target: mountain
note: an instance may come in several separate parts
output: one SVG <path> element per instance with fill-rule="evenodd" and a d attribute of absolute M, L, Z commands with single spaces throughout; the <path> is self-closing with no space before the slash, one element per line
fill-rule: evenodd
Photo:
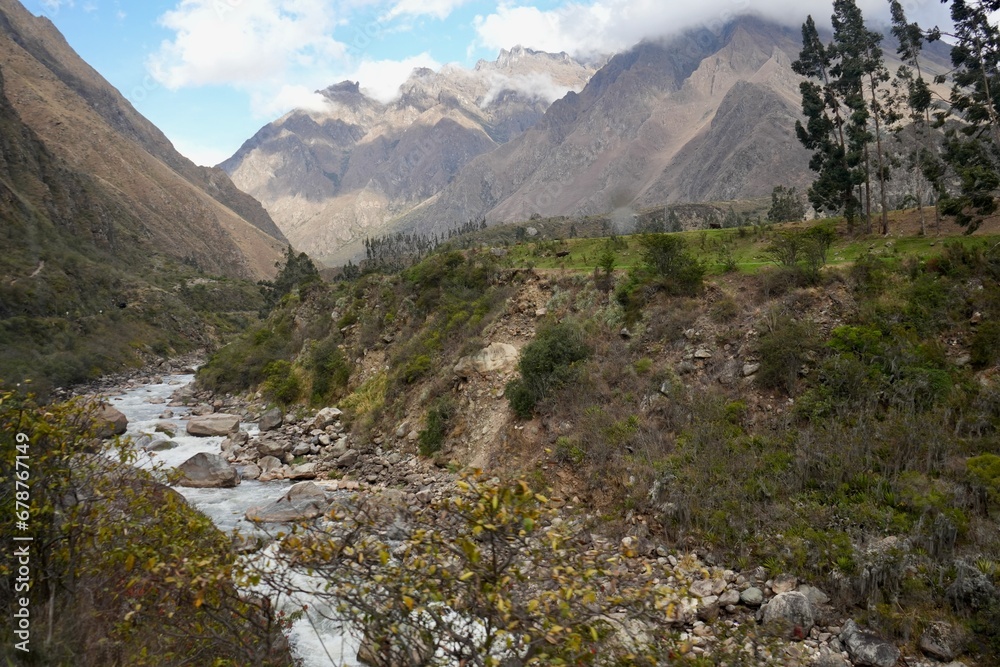
<path fill-rule="evenodd" d="M 112 201 L 135 217 L 137 233 L 152 249 L 187 260 L 210 273 L 250 278 L 271 275 L 285 239 L 270 217 L 254 199 L 237 189 L 223 171 L 198 167 L 178 153 L 159 130 L 137 112 L 125 98 L 74 52 L 48 18 L 32 16 L 17 0 L 0 0 L 0 56 L 5 78 L 5 94 L 12 107 L 50 152 L 69 168 L 90 176 L 104 201 Z"/>
<path fill-rule="evenodd" d="M 327 261 L 343 261 L 361 249 L 364 238 L 392 231 L 391 222 L 441 192 L 471 160 L 519 137 L 541 119 L 552 101 L 573 90 L 581 90 L 595 70 L 563 54 L 548 54 L 518 47 L 501 53 L 495 62 L 480 61 L 472 71 L 448 65 L 439 72 L 418 68 L 401 87 L 397 99 L 385 104 L 364 94 L 357 83 L 343 82 L 320 91 L 327 105 L 322 111 L 296 110 L 264 127 L 221 166 L 239 187 L 261 201 L 295 247 Z"/>
<path fill-rule="evenodd" d="M 175 151 L 165 136 L 144 118 L 112 87 L 76 55 L 48 20 L 34 17 L 13 0 L 0 0 L 0 217 L 5 248 L 0 259 L 0 384 L 30 380 L 39 394 L 160 356 L 211 344 L 220 329 L 245 326 L 243 313 L 260 306 L 260 295 L 252 281 L 272 275 L 287 243 L 265 210 L 253 198 L 237 189 L 223 170 L 198 168 Z"/>

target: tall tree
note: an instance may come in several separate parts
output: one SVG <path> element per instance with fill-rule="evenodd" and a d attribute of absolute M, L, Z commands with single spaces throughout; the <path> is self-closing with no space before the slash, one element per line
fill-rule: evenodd
<path fill-rule="evenodd" d="M 813 152 L 809 165 L 811 170 L 817 172 L 817 178 L 808 190 L 809 201 L 817 211 L 842 211 L 852 227 L 860 210 L 860 202 L 855 193 L 855 188 L 863 179 L 863 174 L 848 156 L 848 144 L 845 131 L 847 109 L 843 108 L 842 99 L 833 72 L 833 58 L 830 50 L 823 44 L 811 14 L 802 28 L 803 47 L 797 60 L 792 65 L 795 72 L 807 78 L 800 85 L 802 108 L 807 124 L 796 121 L 796 133 L 802 145 Z"/>
<path fill-rule="evenodd" d="M 971 233 L 978 227 L 984 217 L 997 211 L 996 195 L 1000 185 L 1000 75 L 1000 29 L 990 21 L 990 14 L 1000 9 L 1000 0 L 984 0 L 980 2 L 952 0 L 951 13 L 954 28 L 951 58 L 955 68 L 952 75 L 951 109 L 960 116 L 963 124 L 946 132 L 943 157 L 959 178 L 958 194 L 949 194 L 942 200 L 942 211 L 956 216 L 956 221 Z"/>

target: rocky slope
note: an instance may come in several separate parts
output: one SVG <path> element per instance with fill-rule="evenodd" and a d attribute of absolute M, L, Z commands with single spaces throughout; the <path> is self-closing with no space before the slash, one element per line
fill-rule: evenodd
<path fill-rule="evenodd" d="M 0 60 L 3 64 L 4 94 L 11 110 L 16 113 L 38 143 L 69 171 L 87 175 L 94 197 L 117 214 L 105 218 L 110 227 L 120 226 L 119 241 L 132 236 L 131 244 L 140 240 L 145 250 L 160 252 L 185 260 L 208 272 L 236 277 L 258 278 L 272 274 L 284 239 L 266 211 L 249 196 L 237 189 L 222 171 L 197 167 L 177 152 L 162 133 L 138 113 L 127 100 L 73 51 L 49 20 L 31 15 L 17 0 L 1 0 L 0 5 Z M 37 206 L 37 192 L 18 193 Z M 24 162 L 32 158 L 16 155 L 11 158 Z"/>
<path fill-rule="evenodd" d="M 296 110 L 264 127 L 231 158 L 220 165 L 241 189 L 260 199 L 294 245 L 325 261 L 343 261 L 359 251 L 364 238 L 392 231 L 391 221 L 441 192 L 474 157 L 491 151 L 522 134 L 540 119 L 550 103 L 570 90 L 580 90 L 594 71 L 563 54 L 540 53 L 519 47 L 502 53 L 495 62 L 480 61 L 473 71 L 447 65 L 440 73 L 420 68 L 402 85 L 399 98 L 385 105 L 365 95 L 356 83 L 342 82 L 321 91 L 329 106 L 324 112 Z"/>

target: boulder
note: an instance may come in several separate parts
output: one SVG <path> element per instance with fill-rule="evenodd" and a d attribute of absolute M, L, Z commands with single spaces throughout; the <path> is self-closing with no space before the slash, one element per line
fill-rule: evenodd
<path fill-rule="evenodd" d="M 239 484 L 240 480 L 237 470 L 227 461 L 219 455 L 201 452 L 195 455 L 180 465 L 178 469 L 181 475 L 178 485 L 187 487 L 202 488 L 231 488 Z"/>
<path fill-rule="evenodd" d="M 317 413 L 312 422 L 312 427 L 318 429 L 324 429 L 328 426 L 335 424 L 340 418 L 343 413 L 339 409 L 332 407 L 325 407 Z"/>
<path fill-rule="evenodd" d="M 750 587 L 740 593 L 740 601 L 745 605 L 751 607 L 759 607 L 763 602 L 764 597 L 762 589 L 755 587 Z"/>
<path fill-rule="evenodd" d="M 895 667 L 900 657 L 900 651 L 892 644 L 869 632 L 862 631 L 853 620 L 848 620 L 843 627 L 840 636 L 840 640 L 844 645 L 854 665 L 868 667 Z"/>
<path fill-rule="evenodd" d="M 225 436 L 237 430 L 239 426 L 240 418 L 236 415 L 220 413 L 211 414 L 192 418 L 187 424 L 186 428 L 188 435 L 205 437 L 216 436 Z"/>
<path fill-rule="evenodd" d="M 278 408 L 273 408 L 263 413 L 259 418 L 258 427 L 261 432 L 265 432 L 273 430 L 281 426 L 283 419 L 282 411 Z"/>
<path fill-rule="evenodd" d="M 934 622 L 929 625 L 920 638 L 919 645 L 922 652 L 931 657 L 942 662 L 952 662 L 964 651 L 966 640 L 964 633 L 958 628 L 947 623 L 941 622 Z"/>
<path fill-rule="evenodd" d="M 144 447 L 145 451 L 150 452 L 166 451 L 178 447 L 177 443 L 171 440 L 157 440 Z"/>
<path fill-rule="evenodd" d="M 691 594 L 701 598 L 705 598 L 709 596 L 717 596 L 724 591 L 726 585 L 724 579 L 701 579 L 693 582 L 689 588 Z"/>
<path fill-rule="evenodd" d="M 95 427 L 95 437 L 102 439 L 124 434 L 127 430 L 128 420 L 124 414 L 112 406 L 106 403 L 100 403 L 95 409 L 94 415 Z"/>
<path fill-rule="evenodd" d="M 176 435 L 177 426 L 172 422 L 164 421 L 160 421 L 155 424 L 154 430 L 156 432 L 165 434 L 169 439 Z"/>
<path fill-rule="evenodd" d="M 513 370 L 517 363 L 519 356 L 518 349 L 509 344 L 495 342 L 475 354 L 460 358 L 453 370 L 459 377 L 468 377 L 473 371 L 483 374 L 493 371 L 506 371 Z"/>
<path fill-rule="evenodd" d="M 262 439 L 257 441 L 255 445 L 258 457 L 272 457 L 280 459 L 284 457 L 286 450 L 286 444 L 281 442 L 269 439 Z"/>
<path fill-rule="evenodd" d="M 257 464 L 263 473 L 272 472 L 281 468 L 282 464 L 280 460 L 272 456 L 265 456 L 258 460 Z"/>
<path fill-rule="evenodd" d="M 317 475 L 316 464 L 317 463 L 312 462 L 292 467 L 286 477 L 292 480 L 308 480 L 315 479 Z"/>
<path fill-rule="evenodd" d="M 776 595 L 762 610 L 762 620 L 764 625 L 768 627 L 769 631 L 779 636 L 789 639 L 801 640 L 806 638 L 815 624 L 812 606 L 807 597 L 803 594 L 796 591 L 788 591 Z"/>
<path fill-rule="evenodd" d="M 344 468 L 348 468 L 357 463 L 359 456 L 358 452 L 355 450 L 349 450 L 337 459 L 336 463 L 337 467 Z"/>
<path fill-rule="evenodd" d="M 246 512 L 246 518 L 256 523 L 285 523 L 312 519 L 321 516 L 330 505 L 322 488 L 312 482 L 301 482 L 292 486 L 286 494 L 277 500 L 266 506 L 249 508 Z"/>
<path fill-rule="evenodd" d="M 245 465 L 237 466 L 237 469 L 241 478 L 245 480 L 254 480 L 259 478 L 261 474 L 261 470 L 255 463 L 250 463 Z"/>
<path fill-rule="evenodd" d="M 798 583 L 797 579 L 794 575 L 786 574 L 781 574 L 774 579 L 771 585 L 772 592 L 777 595 L 795 590 Z"/>

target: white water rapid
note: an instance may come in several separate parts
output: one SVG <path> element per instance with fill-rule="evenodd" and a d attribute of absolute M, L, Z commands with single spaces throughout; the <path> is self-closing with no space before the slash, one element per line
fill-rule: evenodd
<path fill-rule="evenodd" d="M 196 437 L 187 435 L 185 417 L 191 413 L 188 407 L 167 407 L 172 393 L 193 381 L 194 375 L 165 376 L 163 383 L 135 386 L 110 399 L 112 405 L 126 415 L 129 423 L 126 435 L 135 440 L 150 434 L 154 440 L 171 440 L 177 444 L 177 448 L 149 453 L 140 452 L 139 466 L 149 469 L 159 466 L 174 468 L 199 452 L 220 454 L 222 437 Z M 260 590 L 272 597 L 277 608 L 290 613 L 307 605 L 311 611 L 293 624 L 288 636 L 294 655 L 303 667 L 353 667 L 359 664 L 356 660 L 358 642 L 352 637 L 345 637 L 334 624 L 321 617 L 317 599 L 309 598 L 289 600 L 283 597 L 275 599 L 274 591 Z M 283 481 L 264 482 L 244 481 L 233 489 L 200 489 L 175 487 L 190 503 L 213 520 L 220 530 L 228 533 L 236 530 L 245 535 L 261 534 L 261 530 L 243 517 L 250 506 L 264 505 L 282 496 L 291 484 Z M 157 424 L 171 423 L 175 434 L 172 438 L 156 431 Z M 305 589 L 322 584 L 301 575 L 295 581 Z M 241 424 L 242 428 L 252 435 L 257 432 L 256 424 Z M 267 559 L 267 549 L 253 557 Z M 174 416 L 162 418 L 168 409 Z"/>

